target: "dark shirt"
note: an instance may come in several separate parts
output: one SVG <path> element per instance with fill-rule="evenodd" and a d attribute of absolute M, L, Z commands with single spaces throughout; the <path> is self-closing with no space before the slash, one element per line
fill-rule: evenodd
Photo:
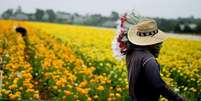
<path fill-rule="evenodd" d="M 171 90 L 160 77 L 160 66 L 153 56 L 147 49 L 141 48 L 136 48 L 126 56 L 126 60 L 128 72 L 129 91 L 129 96 L 132 97 L 133 101 L 158 101 L 161 95 L 170 100 L 176 101 L 176 98 L 179 96 Z"/>

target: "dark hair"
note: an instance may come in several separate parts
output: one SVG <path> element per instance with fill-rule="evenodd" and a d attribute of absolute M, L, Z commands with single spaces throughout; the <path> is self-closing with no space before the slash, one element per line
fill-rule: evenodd
<path fill-rule="evenodd" d="M 149 46 L 142 46 L 136 45 L 132 43 L 129 41 L 127 43 L 127 50 L 126 55 L 127 55 L 131 54 L 134 49 L 137 48 L 147 48 Z"/>
<path fill-rule="evenodd" d="M 19 32 L 22 36 L 26 36 L 27 34 L 27 30 L 23 27 L 17 27 L 16 30 L 16 32 Z"/>
<path fill-rule="evenodd" d="M 143 46 L 136 45 L 132 43 L 130 42 L 131 41 L 127 42 L 127 48 L 128 46 L 127 50 L 126 55 L 130 55 L 134 50 L 134 49 L 139 48 L 147 50 L 151 52 L 153 56 L 154 55 L 156 57 L 158 57 L 161 47 L 163 42 L 162 42 L 155 44 L 151 45 Z"/>

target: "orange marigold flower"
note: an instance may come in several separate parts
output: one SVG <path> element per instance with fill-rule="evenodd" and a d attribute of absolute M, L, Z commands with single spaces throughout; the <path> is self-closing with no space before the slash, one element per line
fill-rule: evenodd
<path fill-rule="evenodd" d="M 65 93 L 68 97 L 69 96 L 71 95 L 71 92 L 66 90 Z"/>

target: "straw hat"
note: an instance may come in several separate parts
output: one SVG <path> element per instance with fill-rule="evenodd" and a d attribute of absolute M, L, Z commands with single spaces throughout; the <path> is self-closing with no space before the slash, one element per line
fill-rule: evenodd
<path fill-rule="evenodd" d="M 165 33 L 158 29 L 156 21 L 152 19 L 145 19 L 141 21 L 135 25 L 129 28 L 128 33 L 128 40 L 132 43 L 136 45 L 144 46 L 149 45 L 151 45 L 162 42 L 166 39 L 167 35 Z"/>

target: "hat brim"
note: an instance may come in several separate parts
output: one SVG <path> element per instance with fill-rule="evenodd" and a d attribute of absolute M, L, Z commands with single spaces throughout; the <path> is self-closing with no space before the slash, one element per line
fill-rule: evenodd
<path fill-rule="evenodd" d="M 159 30 L 158 29 L 158 33 L 157 33 L 153 36 L 139 36 L 135 33 L 137 33 L 137 29 L 134 27 L 133 27 L 129 29 L 128 34 L 128 40 L 132 43 L 136 45 L 138 45 L 143 46 L 156 44 L 162 42 L 167 38 L 167 33 L 166 35 L 163 31 Z"/>

